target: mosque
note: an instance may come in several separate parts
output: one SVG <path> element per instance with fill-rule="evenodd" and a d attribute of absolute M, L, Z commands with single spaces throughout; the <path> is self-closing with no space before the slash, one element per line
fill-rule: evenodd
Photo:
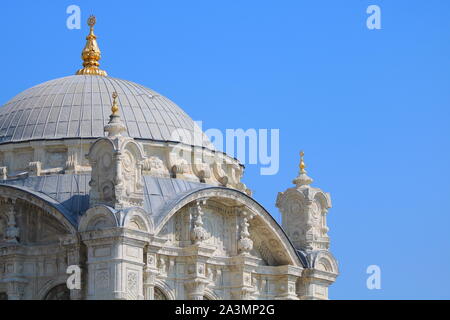
<path fill-rule="evenodd" d="M 238 160 L 222 152 L 216 151 L 205 135 L 189 144 L 177 132 L 187 136 L 195 134 L 199 127 L 184 111 L 169 99 L 137 83 L 110 77 L 99 66 L 101 54 L 94 32 L 95 16 L 88 19 L 90 30 L 82 55 L 83 67 L 73 75 L 44 82 L 20 93 L 0 108 L 0 300 L 93 300 L 97 299 L 148 300 L 280 299 L 303 300 L 328 298 L 328 288 L 338 276 L 337 262 L 330 252 L 326 218 L 331 202 L 329 194 L 311 186 L 313 180 L 307 175 L 302 153 L 299 172 L 291 188 L 279 193 L 276 202 L 282 217 L 281 227 L 273 218 L 252 196 L 250 190 L 241 181 L 244 168 Z M 79 266 L 79 286 L 67 286 L 70 266 Z"/>

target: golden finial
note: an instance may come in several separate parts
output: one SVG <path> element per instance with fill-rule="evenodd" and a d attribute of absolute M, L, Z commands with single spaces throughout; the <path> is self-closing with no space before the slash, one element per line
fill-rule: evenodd
<path fill-rule="evenodd" d="M 92 15 L 88 18 L 88 24 L 90 27 L 91 32 L 93 32 L 93 28 L 96 23 L 96 17 Z"/>
<path fill-rule="evenodd" d="M 305 171 L 306 166 L 304 162 L 304 153 L 305 155 L 304 151 L 301 151 L 300 154 L 300 163 L 299 167 L 300 169 L 300 173 L 304 174 L 305 172 L 306 174 L 306 169 Z"/>
<path fill-rule="evenodd" d="M 83 68 L 76 72 L 77 75 L 92 75 L 107 76 L 106 71 L 99 69 L 99 62 L 98 62 L 101 58 L 101 52 L 98 46 L 94 32 L 94 25 L 96 24 L 96 20 L 95 16 L 91 15 L 88 20 L 87 23 L 90 28 L 90 32 L 86 39 L 86 44 L 82 52 Z"/>
<path fill-rule="evenodd" d="M 113 101 L 111 109 L 112 113 L 110 117 L 109 123 L 104 126 L 104 132 L 108 132 L 108 136 L 114 137 L 115 136 L 121 135 L 121 133 L 127 130 L 125 126 L 123 124 L 120 118 L 119 111 L 119 107 L 116 100 L 118 96 L 117 92 L 113 92 L 112 95 Z"/>
<path fill-rule="evenodd" d="M 119 108 L 117 104 L 117 101 L 116 100 L 118 96 L 117 92 L 113 92 L 112 95 L 113 100 L 113 104 L 111 109 L 112 113 L 113 116 L 117 116 L 118 114 Z"/>
<path fill-rule="evenodd" d="M 300 187 L 308 185 L 312 183 L 313 181 L 313 179 L 309 177 L 306 173 L 307 173 L 305 169 L 306 167 L 304 160 L 304 156 L 305 154 L 302 150 L 300 153 L 300 159 L 299 170 L 300 168 L 299 174 L 293 181 L 293 183 L 297 185 L 297 187 Z"/>

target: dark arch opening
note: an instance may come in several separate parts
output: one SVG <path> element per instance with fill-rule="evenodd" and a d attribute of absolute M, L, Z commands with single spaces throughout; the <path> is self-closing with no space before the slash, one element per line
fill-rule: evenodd
<path fill-rule="evenodd" d="M 156 287 L 154 289 L 154 300 L 170 300 L 167 297 L 160 288 Z"/>
<path fill-rule="evenodd" d="M 66 285 L 67 284 L 61 284 L 56 286 L 49 290 L 47 294 L 45 295 L 44 300 L 70 300 L 70 292 Z"/>

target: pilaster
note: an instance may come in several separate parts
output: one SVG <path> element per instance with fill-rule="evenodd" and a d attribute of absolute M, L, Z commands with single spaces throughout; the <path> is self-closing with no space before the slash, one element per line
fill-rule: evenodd
<path fill-rule="evenodd" d="M 124 300 L 144 300 L 144 294 L 143 284 L 144 266 L 143 255 L 144 246 L 147 244 L 144 233 L 124 228 L 112 228 L 110 229 L 95 231 L 89 231 L 82 233 L 83 242 L 87 247 L 87 253 L 88 287 L 87 298 L 92 300 L 101 299 Z"/>

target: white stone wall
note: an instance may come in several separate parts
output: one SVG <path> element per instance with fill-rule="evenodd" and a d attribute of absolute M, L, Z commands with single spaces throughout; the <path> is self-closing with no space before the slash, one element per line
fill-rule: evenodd
<path fill-rule="evenodd" d="M 44 299 L 53 288 L 64 283 L 67 278 L 65 271 L 69 264 L 79 264 L 84 271 L 82 290 L 73 290 L 70 295 L 74 299 L 151 299 L 155 298 L 180 299 L 327 299 L 327 288 L 335 279 L 336 271 L 330 255 L 323 254 L 315 257 L 317 261 L 315 268 L 306 268 L 302 266 L 286 239 L 258 207 L 237 196 L 233 199 L 224 194 L 221 201 L 216 193 L 206 197 L 203 193 L 198 200 L 191 201 L 174 212 L 162 225 L 154 226 L 150 217 L 138 209 L 130 211 L 125 215 L 100 207 L 92 208 L 81 218 L 77 237 L 48 213 L 21 200 L 16 201 L 15 211 L 20 217 L 17 225 L 21 230 L 21 237 L 17 243 L 0 241 L 0 292 L 6 292 L 12 299 Z M 251 244 L 244 251 L 238 243 L 248 235 Z M 35 222 L 27 217 L 39 215 L 38 226 L 29 224 Z M 204 224 L 198 224 L 199 209 Z M 192 232 L 200 226 L 203 232 Z M 33 233 L 40 229 L 38 239 Z M 45 234 L 54 234 L 50 238 Z"/>
<path fill-rule="evenodd" d="M 140 141 L 145 154 L 142 174 L 160 177 L 174 177 L 191 181 L 204 182 L 208 184 L 226 186 L 251 194 L 250 190 L 241 182 L 243 168 L 237 160 L 219 152 L 168 142 Z M 92 170 L 89 162 L 85 157 L 95 139 L 63 139 L 51 141 L 34 141 L 4 144 L 0 146 L 0 179 L 14 178 L 29 175 L 44 175 L 58 173 L 88 173 Z"/>
<path fill-rule="evenodd" d="M 336 279 L 338 272 L 336 261 L 329 251 L 328 229 L 325 216 L 331 205 L 329 195 L 308 185 L 313 181 L 304 174 L 295 179 L 296 186 L 278 195 L 277 204 L 282 214 L 284 231 L 256 201 L 236 190 L 251 193 L 240 181 L 243 169 L 237 161 L 226 156 L 219 158 L 217 153 L 205 150 L 200 153 L 188 146 L 151 142 L 138 142 L 120 134 L 124 128 L 117 114 L 105 128 L 109 136 L 95 140 L 67 140 L 10 144 L 0 145 L 0 173 L 5 178 L 30 175 L 91 172 L 90 191 L 90 208 L 79 218 L 76 228 L 57 210 L 38 197 L 21 190 L 0 186 L 0 294 L 6 294 L 9 299 L 63 299 L 154 299 L 327 299 L 328 287 Z M 231 188 L 207 188 L 193 192 L 182 199 L 166 212 L 164 218 L 156 220 L 143 209 L 142 174 L 205 182 L 214 185 L 225 185 Z M 67 278 L 66 269 L 68 265 L 78 265 L 83 271 L 81 289 L 68 290 L 64 285 Z M 298 254 L 302 254 L 305 261 L 301 263 Z"/>

